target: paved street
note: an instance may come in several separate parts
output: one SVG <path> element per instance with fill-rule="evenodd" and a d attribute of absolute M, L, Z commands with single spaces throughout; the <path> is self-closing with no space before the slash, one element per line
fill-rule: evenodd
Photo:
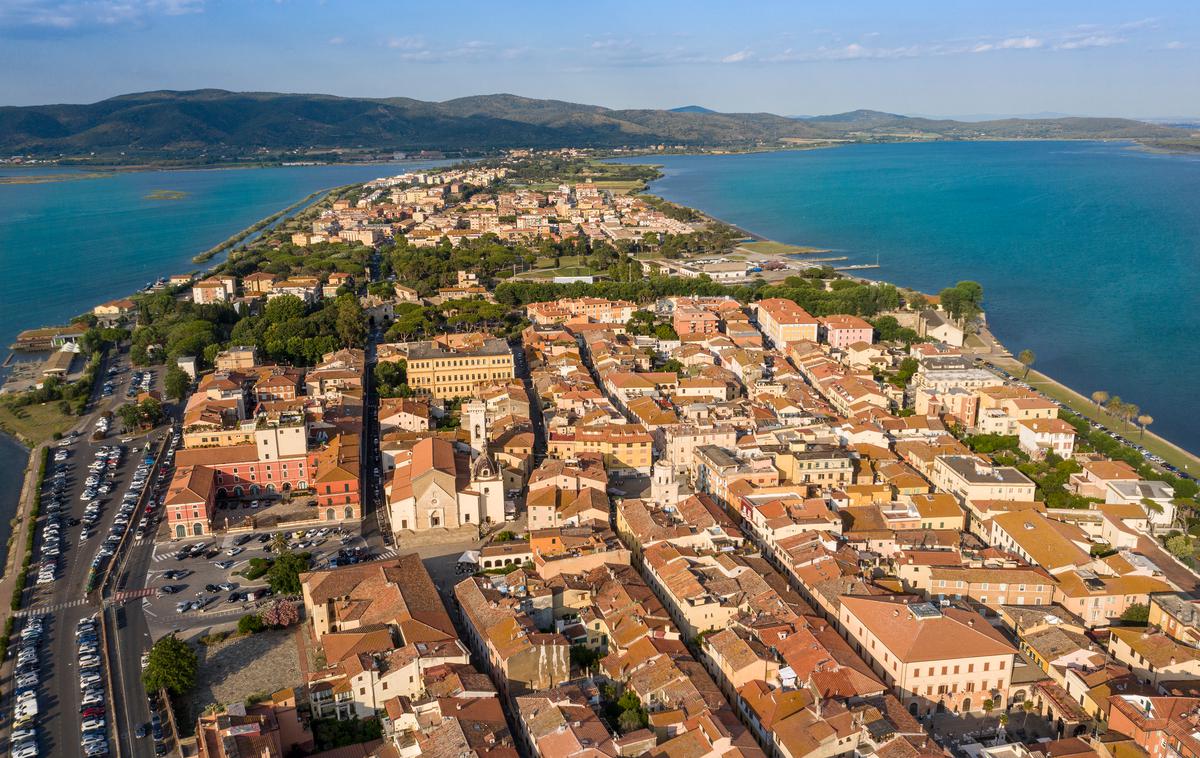
<path fill-rule="evenodd" d="M 147 438 L 119 434 L 120 420 L 113 419 L 110 436 L 95 443 L 89 437 L 100 414 L 125 404 L 130 375 L 127 362 L 122 357 L 111 362 L 121 370 L 111 378 L 116 386 L 111 396 L 94 396 L 92 411 L 75 427 L 81 434 L 76 442 L 64 446 L 52 445 L 42 503 L 49 503 L 55 470 L 63 471 L 63 506 L 59 514 L 62 543 L 55 582 L 36 585 L 37 568 L 43 560 L 45 514 L 39 519 L 32 566 L 22 616 L 46 614 L 45 634 L 41 648 L 38 691 L 41 708 L 37 719 L 43 755 L 78 755 L 81 730 L 78 654 L 74 634 L 78 620 L 97 614 L 99 607 L 99 594 L 83 595 L 92 560 L 113 524 L 122 495 L 127 491 Z M 79 522 L 88 503 L 80 499 L 90 465 L 100 447 L 121 444 L 126 451 L 109 479 L 111 491 L 98 497 L 102 504 L 101 514 L 88 539 L 80 539 L 84 527 Z M 68 458 L 59 464 L 53 461 L 53 454 L 66 450 Z M 12 710 L 9 703 L 4 704 L 5 720 Z M 139 511 L 135 511 L 129 529 L 136 523 Z M 108 728 L 112 734 L 111 715 Z"/>

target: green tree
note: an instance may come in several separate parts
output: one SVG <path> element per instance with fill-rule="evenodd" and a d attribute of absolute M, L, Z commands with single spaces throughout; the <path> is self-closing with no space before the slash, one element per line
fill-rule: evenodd
<path fill-rule="evenodd" d="M 1017 359 L 1025 368 L 1023 379 L 1028 377 L 1029 372 L 1037 357 L 1032 349 L 1024 349 L 1018 354 Z"/>
<path fill-rule="evenodd" d="M 243 616 L 239 619 L 237 627 L 240 634 L 256 634 L 263 631 L 267 626 L 259 614 L 248 614 Z"/>
<path fill-rule="evenodd" d="M 1175 557 L 1184 560 L 1193 557 L 1195 551 L 1191 540 L 1187 535 L 1179 534 L 1168 538 L 1165 545 L 1166 549 Z"/>
<path fill-rule="evenodd" d="M 983 289 L 979 283 L 971 281 L 960 281 L 954 287 L 943 289 L 939 296 L 942 309 L 953 318 L 961 322 L 971 320 L 982 311 Z"/>
<path fill-rule="evenodd" d="M 1097 409 L 1098 409 L 1109 400 L 1109 392 L 1102 390 L 1096 390 L 1091 393 L 1091 399 L 1095 404 Z"/>
<path fill-rule="evenodd" d="M 167 397 L 178 402 L 182 401 L 186 396 L 191 385 L 191 379 L 189 375 L 174 362 L 167 369 L 164 379 L 164 387 Z"/>
<path fill-rule="evenodd" d="M 140 426 L 142 417 L 140 407 L 134 403 L 127 403 L 119 407 L 116 412 L 126 430 L 135 430 Z"/>
<path fill-rule="evenodd" d="M 1149 606 L 1144 603 L 1136 603 L 1131 605 L 1121 614 L 1120 619 L 1126 623 L 1137 624 L 1144 624 L 1148 623 L 1149 615 Z"/>
<path fill-rule="evenodd" d="M 298 575 L 308 570 L 309 564 L 309 557 L 307 553 L 299 554 L 286 551 L 277 556 L 267 574 L 268 582 L 273 592 L 279 595 L 298 595 L 301 591 L 301 584 Z"/>
<path fill-rule="evenodd" d="M 146 668 L 142 671 L 142 680 L 147 692 L 155 692 L 164 689 L 175 695 L 182 695 L 194 687 L 199 665 L 195 650 L 171 634 L 159 639 L 152 647 L 149 654 Z"/>
<path fill-rule="evenodd" d="M 639 711 L 629 710 L 625 710 L 619 715 L 617 726 L 619 731 L 623 734 L 627 734 L 638 730 L 643 727 L 643 720 Z"/>
<path fill-rule="evenodd" d="M 307 307 L 302 299 L 293 295 L 283 295 L 268 300 L 263 309 L 263 314 L 268 323 L 280 323 L 290 320 L 303 318 L 307 311 Z"/>
<path fill-rule="evenodd" d="M 366 319 L 362 308 L 356 296 L 350 292 L 339 296 L 336 301 L 337 314 L 335 324 L 338 337 L 343 347 L 354 348 L 360 347 L 364 344 L 366 333 Z"/>

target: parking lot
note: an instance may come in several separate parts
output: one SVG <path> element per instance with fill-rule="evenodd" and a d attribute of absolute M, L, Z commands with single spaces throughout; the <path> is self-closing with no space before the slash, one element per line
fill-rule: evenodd
<path fill-rule="evenodd" d="M 24 606 L 15 629 L 26 637 L 18 660 L 12 711 L 13 719 L 24 716 L 12 744 L 20 755 L 106 755 L 110 749 L 112 707 L 104 671 L 108 655 L 94 625 L 98 610 L 97 594 L 88 594 L 114 557 L 121 535 L 141 518 L 137 502 L 142 489 L 152 487 L 151 468 L 144 461 L 145 437 L 119 434 L 120 422 L 109 413 L 127 392 L 130 375 L 115 363 L 105 369 L 112 388 L 98 391 L 93 411 L 72 434 L 52 446 L 45 477 Z M 134 394 L 157 382 L 155 372 L 143 372 Z"/>
<path fill-rule="evenodd" d="M 268 602 L 270 594 L 266 575 L 249 579 L 244 576 L 254 558 L 271 559 L 276 543 L 283 539 L 293 552 L 310 552 L 313 568 L 325 568 L 340 563 L 363 559 L 369 554 L 358 526 L 343 527 L 311 527 L 306 529 L 268 530 L 155 544 L 144 584 L 147 593 L 140 603 L 154 638 L 173 631 L 183 632 L 229 621 L 253 611 Z"/>

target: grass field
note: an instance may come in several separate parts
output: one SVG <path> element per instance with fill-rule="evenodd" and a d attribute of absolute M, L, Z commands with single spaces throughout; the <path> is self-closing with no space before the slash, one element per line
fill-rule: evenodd
<path fill-rule="evenodd" d="M 602 272 L 587 266 L 564 266 L 560 268 L 536 270 L 528 272 L 525 276 L 531 278 L 545 278 L 547 279 L 562 276 L 593 276 L 598 275 Z"/>
<path fill-rule="evenodd" d="M 579 255 L 577 256 L 561 256 L 556 259 L 552 257 L 540 257 L 536 259 L 533 265 L 534 269 L 550 269 L 562 267 L 581 266 L 586 264 L 586 256 Z"/>
<path fill-rule="evenodd" d="M 638 180 L 597 179 L 592 182 L 598 187 L 619 194 L 628 194 L 639 190 L 644 187 L 644 183 Z"/>
<path fill-rule="evenodd" d="M 812 253 L 823 253 L 830 252 L 828 249 L 791 245 L 774 241 L 758 241 L 740 244 L 739 248 L 755 253 L 767 255 L 803 254 Z"/>
<path fill-rule="evenodd" d="M 40 405 L 31 405 L 14 409 L 5 404 L 0 404 L 0 427 L 21 437 L 32 445 L 51 439 L 55 432 L 63 433 L 72 428 L 80 419 L 76 416 L 62 413 L 59 409 L 57 401 Z"/>

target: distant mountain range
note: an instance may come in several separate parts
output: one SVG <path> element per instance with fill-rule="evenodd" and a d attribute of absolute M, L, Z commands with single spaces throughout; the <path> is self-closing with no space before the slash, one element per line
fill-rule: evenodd
<path fill-rule="evenodd" d="M 670 110 L 636 109 L 618 110 L 589 105 L 500 94 L 433 102 L 404 98 L 367 99 L 314 94 L 240 93 L 213 90 L 161 91 L 123 95 L 92 104 L 0 107 L 0 154 L 123 156 L 127 159 L 221 159 L 295 155 L 332 150 L 365 151 L 420 150 L 477 151 L 508 147 L 644 147 L 653 145 L 730 147 L 777 146 L 789 141 L 1046 138 L 1186 139 L 1192 135 L 1184 129 L 1120 118 L 1007 119 L 973 122 L 908 117 L 868 110 L 822 116 L 791 118 L 768 113 L 719 113 L 693 104 Z"/>

